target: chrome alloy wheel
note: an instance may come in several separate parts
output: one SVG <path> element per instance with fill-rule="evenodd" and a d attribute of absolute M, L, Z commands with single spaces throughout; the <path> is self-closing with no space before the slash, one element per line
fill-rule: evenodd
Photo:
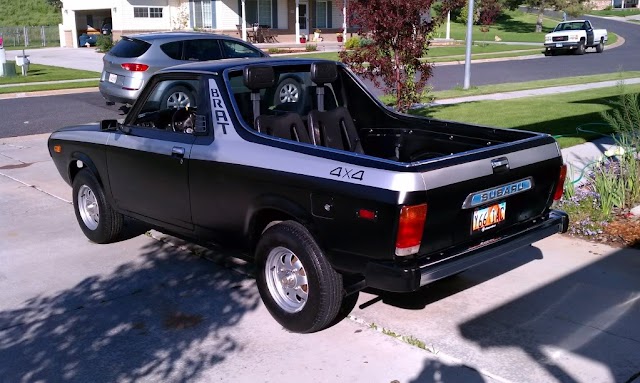
<path fill-rule="evenodd" d="M 99 206 L 94 192 L 86 185 L 82 185 L 78 191 L 78 210 L 85 226 L 91 230 L 96 230 L 99 223 Z"/>
<path fill-rule="evenodd" d="M 181 108 L 190 107 L 190 100 L 189 96 L 185 93 L 180 91 L 172 92 L 167 99 L 167 108 Z"/>
<path fill-rule="evenodd" d="M 298 88 L 295 84 L 291 83 L 286 83 L 281 87 L 279 94 L 279 98 L 281 103 L 290 103 L 297 102 L 299 98 L 299 92 Z"/>
<path fill-rule="evenodd" d="M 264 271 L 268 288 L 271 295 L 280 308 L 289 313 L 296 313 L 303 309 L 307 301 L 308 295 L 308 284 L 306 271 L 299 258 L 290 250 L 284 247 L 279 246 L 271 250 L 267 257 Z"/>

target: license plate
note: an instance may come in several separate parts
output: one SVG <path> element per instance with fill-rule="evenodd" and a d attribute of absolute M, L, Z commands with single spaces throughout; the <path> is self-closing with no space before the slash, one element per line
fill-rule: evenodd
<path fill-rule="evenodd" d="M 496 227 L 501 222 L 505 220 L 506 216 L 506 202 L 502 202 L 485 208 L 475 210 L 473 213 L 472 226 L 472 233 L 482 232 Z"/>
<path fill-rule="evenodd" d="M 116 83 L 117 79 L 118 76 L 115 74 L 112 73 L 110 74 L 109 75 L 108 81 L 112 83 Z"/>
<path fill-rule="evenodd" d="M 561 48 L 563 45 L 560 43 L 558 43 L 554 45 L 558 48 Z"/>

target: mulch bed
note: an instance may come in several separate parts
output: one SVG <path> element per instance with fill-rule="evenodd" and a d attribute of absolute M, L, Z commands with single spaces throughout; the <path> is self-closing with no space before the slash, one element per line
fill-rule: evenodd
<path fill-rule="evenodd" d="M 602 233 L 591 236 L 586 236 L 574 234 L 569 234 L 570 236 L 584 239 L 589 241 L 601 243 L 614 247 L 624 247 L 640 249 L 640 217 L 634 216 L 629 213 L 623 213 L 621 214 L 617 214 L 614 220 L 602 228 Z"/>

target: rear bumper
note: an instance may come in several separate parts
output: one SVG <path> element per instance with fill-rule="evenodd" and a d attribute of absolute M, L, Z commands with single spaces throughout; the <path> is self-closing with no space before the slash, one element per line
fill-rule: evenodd
<path fill-rule="evenodd" d="M 141 92 L 145 82 L 143 78 L 139 78 L 127 76 L 118 73 L 114 83 L 109 81 L 109 76 L 113 74 L 103 71 L 99 85 L 99 89 L 101 94 L 105 99 L 116 103 L 131 104 L 135 101 Z"/>
<path fill-rule="evenodd" d="M 523 230 L 508 234 L 495 241 L 452 252 L 447 258 L 436 262 L 423 261 L 423 263 L 405 267 L 376 263 L 369 263 L 366 268 L 365 279 L 367 286 L 387 291 L 400 292 L 407 292 L 414 291 L 423 286 L 438 280 L 455 274 L 510 253 L 557 233 L 564 233 L 568 230 L 569 219 L 567 214 L 553 209 L 547 218 L 536 223 Z"/>

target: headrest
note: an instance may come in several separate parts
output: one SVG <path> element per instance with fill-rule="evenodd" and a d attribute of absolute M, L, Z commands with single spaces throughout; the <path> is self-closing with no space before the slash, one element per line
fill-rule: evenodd
<path fill-rule="evenodd" d="M 333 83 L 337 78 L 337 65 L 333 62 L 315 62 L 311 64 L 311 77 L 312 81 L 318 85 L 323 85 L 327 83 Z"/>
<path fill-rule="evenodd" d="M 275 84 L 275 76 L 274 71 L 272 66 L 264 65 L 252 65 L 244 68 L 243 73 L 243 80 L 245 86 L 253 91 L 255 91 L 271 87 Z"/>

